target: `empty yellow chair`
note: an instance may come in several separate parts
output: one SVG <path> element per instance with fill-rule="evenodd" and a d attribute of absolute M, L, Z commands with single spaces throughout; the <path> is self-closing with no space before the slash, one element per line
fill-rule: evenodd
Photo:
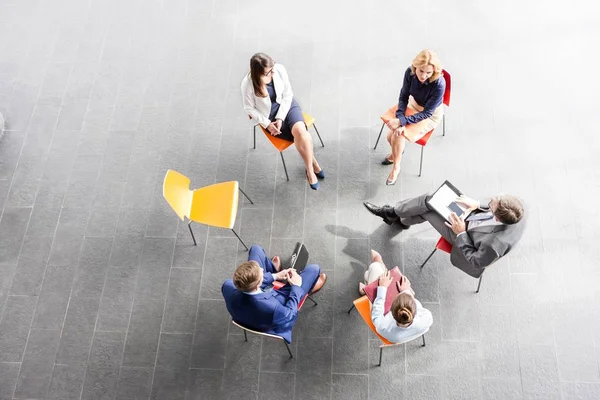
<path fill-rule="evenodd" d="M 248 251 L 248 248 L 233 228 L 237 214 L 239 191 L 253 204 L 250 198 L 241 190 L 237 181 L 218 183 L 194 190 L 190 190 L 190 179 L 177 171 L 167 170 L 163 185 L 163 196 L 182 221 L 187 217 L 189 219 L 188 226 L 195 246 L 196 242 L 191 226 L 191 221 L 211 226 L 230 229 Z"/>

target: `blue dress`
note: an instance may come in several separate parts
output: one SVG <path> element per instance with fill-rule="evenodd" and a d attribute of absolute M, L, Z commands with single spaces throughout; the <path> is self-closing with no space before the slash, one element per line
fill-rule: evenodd
<path fill-rule="evenodd" d="M 299 121 L 305 122 L 300 106 L 294 97 L 293 99 L 290 108 L 282 124 L 281 130 L 281 134 L 276 137 L 292 142 L 294 142 L 294 138 L 292 134 L 292 126 Z M 276 94 L 272 80 L 267 86 L 267 90 L 271 101 L 271 109 L 269 117 L 272 123 L 274 121 L 280 106 L 280 104 L 276 102 Z"/>

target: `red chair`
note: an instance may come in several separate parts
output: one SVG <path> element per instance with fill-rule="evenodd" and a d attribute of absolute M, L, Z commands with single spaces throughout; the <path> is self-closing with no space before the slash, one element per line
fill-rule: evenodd
<path fill-rule="evenodd" d="M 438 249 L 443 251 L 449 254 L 452 252 L 452 248 L 453 248 L 452 244 L 442 237 L 440 237 L 440 238 L 436 244 L 434 249 L 423 263 L 421 266 L 422 269 L 424 266 Z M 483 272 L 479 279 L 478 285 L 475 293 L 479 293 L 481 283 L 483 275 Z"/>
<path fill-rule="evenodd" d="M 386 123 L 390 120 L 395 118 L 395 114 L 397 109 L 397 105 L 395 105 L 387 110 L 385 114 L 380 117 L 383 122 L 375 145 L 373 149 L 376 149 Z M 443 98 L 443 105 L 444 103 L 448 108 L 450 104 L 451 88 L 451 77 L 449 73 L 445 70 L 442 71 L 446 82 L 446 86 Z M 434 130 L 432 130 L 426 134 L 415 143 L 421 146 L 420 167 L 419 174 L 419 178 L 422 174 L 422 170 L 423 154 L 424 147 L 432 135 Z M 443 136 L 445 136 L 445 113 L 443 116 Z M 411 115 L 415 113 L 411 109 L 407 109 L 406 115 Z"/>
<path fill-rule="evenodd" d="M 254 125 L 253 132 L 253 148 L 256 149 L 256 127 L 259 126 L 267 138 L 280 153 L 284 169 L 286 176 L 288 182 L 289 178 L 283 154 L 283 151 L 294 143 L 277 137 L 272 135 L 264 128 L 259 124 Z M 315 123 L 315 118 L 308 114 L 303 112 L 303 116 L 308 130 L 313 126 L 323 147 L 325 147 Z M 250 120 L 251 118 L 250 114 L 249 116 Z"/>
<path fill-rule="evenodd" d="M 246 343 L 248 341 L 247 336 L 247 332 L 259 335 L 282 340 L 285 345 L 290 357 L 290 359 L 293 358 L 293 355 L 286 340 L 281 336 L 258 331 L 249 328 L 234 320 L 231 322 L 238 327 L 243 330 Z M 309 298 L 313 302 L 315 306 L 319 304 L 307 293 L 300 302 L 298 306 L 298 310 L 302 310 L 301 309 L 306 299 Z M 273 287 L 275 290 L 279 289 L 285 285 L 285 283 L 278 281 L 273 281 Z"/>

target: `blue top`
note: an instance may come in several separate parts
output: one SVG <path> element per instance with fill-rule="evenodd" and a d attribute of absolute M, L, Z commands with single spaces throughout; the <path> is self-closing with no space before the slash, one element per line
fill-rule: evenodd
<path fill-rule="evenodd" d="M 274 121 L 278 111 L 279 111 L 280 104 L 276 102 L 276 94 L 274 86 L 272 79 L 271 82 L 266 85 L 269 97 L 270 97 L 271 103 L 271 109 L 269 117 L 270 121 Z"/>
<path fill-rule="evenodd" d="M 396 112 L 396 116 L 400 121 L 401 125 L 404 126 L 417 123 L 432 116 L 436 108 L 442 104 L 446 85 L 443 75 L 433 82 L 426 81 L 422 84 L 418 79 L 416 75 L 411 73 L 411 69 L 409 66 L 404 75 L 403 85 L 399 95 L 398 108 Z M 412 95 L 415 101 L 425 109 L 421 112 L 409 116 L 405 116 L 406 110 L 408 103 L 409 95 Z"/>

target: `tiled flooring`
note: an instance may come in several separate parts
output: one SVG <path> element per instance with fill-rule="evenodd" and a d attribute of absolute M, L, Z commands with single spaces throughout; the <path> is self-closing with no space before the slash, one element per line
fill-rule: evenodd
<path fill-rule="evenodd" d="M 593 2 L 478 1 L 401 3 L 392 0 L 290 2 L 225 0 L 0 0 L 0 109 L 8 123 L 0 154 L 0 399 L 282 399 L 600 399 L 600 253 L 599 249 L 600 141 L 596 120 L 600 84 L 596 74 L 600 16 Z M 230 321 L 220 294 L 220 286 L 247 254 L 230 232 L 196 225 L 197 247 L 162 197 L 162 178 L 169 167 L 190 176 L 195 187 L 237 179 L 256 205 L 241 202 L 236 225 L 247 244 L 262 244 L 273 254 L 288 254 L 297 240 L 304 240 L 316 262 L 329 274 L 328 284 L 316 297 L 319 306 L 303 308 L 294 332 L 291 361 L 281 343 L 250 336 L 248 344 Z M 426 224 L 398 234 L 362 209 L 364 199 L 380 204 L 429 191 L 448 178 L 469 195 L 482 198 L 503 191 L 521 196 L 527 204 L 528 228 L 520 246 L 485 274 L 480 294 L 475 294 L 476 281 L 451 266 L 447 254 L 436 254 L 422 271 L 417 267 L 433 247 L 438 235 Z M 295 94 L 306 111 L 314 115 L 326 146 L 315 151 L 328 176 L 317 193 L 308 188 L 299 156 L 293 148 L 285 152 L 291 180 L 287 183 L 278 154 L 260 133 L 252 150 L 251 128 L 242 110 L 239 86 L 253 52 L 265 51 L 288 68 Z M 447 111 L 447 136 L 435 135 L 425 149 L 423 177 L 418 178 L 419 148 L 408 147 L 399 184 L 388 188 L 384 184 L 388 169 L 379 164 L 388 144 L 372 150 L 380 125 L 378 116 L 396 101 L 403 73 L 415 54 L 423 47 L 435 48 L 453 79 L 452 105 Z M 377 367 L 378 342 L 355 313 L 347 314 L 372 248 L 380 250 L 389 264 L 400 266 L 435 319 L 424 349 L 416 341 L 384 353 L 383 367 Z"/>

